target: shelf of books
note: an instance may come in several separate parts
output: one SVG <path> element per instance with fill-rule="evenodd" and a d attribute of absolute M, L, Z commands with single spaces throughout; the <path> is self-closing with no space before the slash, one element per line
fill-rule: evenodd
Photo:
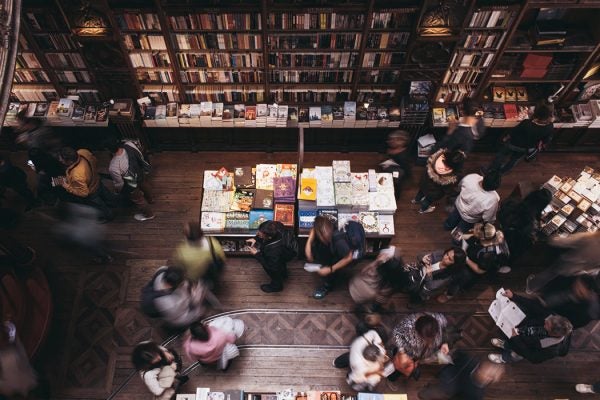
<path fill-rule="evenodd" d="M 280 221 L 284 226 L 294 229 L 295 221 L 297 168 L 297 164 L 258 164 L 254 166 L 234 167 L 231 172 L 224 167 L 218 170 L 204 170 L 203 187 L 200 220 L 201 229 L 205 234 L 218 237 L 225 251 L 231 255 L 245 255 L 250 254 L 246 239 L 255 236 L 258 228 L 261 223 L 268 220 Z"/>
<path fill-rule="evenodd" d="M 498 49 L 503 45 L 507 37 L 507 32 L 514 20 L 517 13 L 517 9 L 506 7 L 483 7 L 474 10 L 464 27 L 464 32 L 455 49 L 446 72 L 436 95 L 436 101 L 447 103 L 458 103 L 474 94 L 476 88 L 481 82 L 486 70 L 491 66 L 497 54 Z"/>
<path fill-rule="evenodd" d="M 9 105 L 4 124 L 6 126 L 18 126 L 17 114 L 22 113 L 27 117 L 44 119 L 46 124 L 52 126 L 75 126 L 98 127 L 104 127 L 108 126 L 108 115 L 109 109 L 108 105 L 91 103 L 84 101 L 79 95 L 76 95 L 49 102 L 46 101 L 12 102 Z"/>
<path fill-rule="evenodd" d="M 352 394 L 341 393 L 341 391 L 333 389 L 317 391 L 318 390 L 296 391 L 292 389 L 287 389 L 277 392 L 247 392 L 239 390 L 211 391 L 211 388 L 197 387 L 195 393 L 187 394 L 178 394 L 175 400 L 320 400 L 324 399 L 333 400 L 409 400 L 406 394 L 397 393 L 389 394 L 365 392 L 360 392 Z"/>
<path fill-rule="evenodd" d="M 365 230 L 367 238 L 367 253 L 373 253 L 385 246 L 394 235 L 394 215 L 397 206 L 394 191 L 393 178 L 391 173 L 378 173 L 371 169 L 366 172 L 352 172 L 350 160 L 334 160 L 330 166 L 317 166 L 310 168 L 304 167 L 299 179 L 298 196 L 298 231 L 299 237 L 307 237 L 313 225 L 315 217 L 319 215 L 324 215 L 333 220 L 341 230 L 349 220 L 361 223 Z"/>
<path fill-rule="evenodd" d="M 380 128 L 399 127 L 401 123 L 410 124 L 422 124 L 429 110 L 427 104 L 421 104 L 420 111 L 415 111 L 416 104 L 407 104 L 407 109 L 402 111 L 398 106 L 387 106 L 366 102 L 358 105 L 352 101 L 347 101 L 337 105 L 316 105 L 296 106 L 281 104 L 227 104 L 222 102 L 202 101 L 194 104 L 179 104 L 174 102 L 158 105 L 149 104 L 142 107 L 144 126 L 149 128 L 160 127 L 235 127 L 258 128 L 262 127 L 289 128 L 302 127 L 309 128 Z"/>
<path fill-rule="evenodd" d="M 546 235 L 561 234 L 570 234 L 576 232 L 596 232 L 600 227 L 600 173 L 589 167 L 585 167 L 576 179 L 565 177 L 552 176 L 543 186 L 553 194 L 550 204 L 543 210 L 542 215 L 541 231 Z"/>

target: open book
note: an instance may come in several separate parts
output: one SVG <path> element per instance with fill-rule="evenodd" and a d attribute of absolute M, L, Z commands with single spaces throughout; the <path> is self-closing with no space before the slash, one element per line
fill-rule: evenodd
<path fill-rule="evenodd" d="M 513 302 L 508 298 L 503 295 L 505 291 L 503 287 L 497 291 L 495 300 L 491 304 L 488 310 L 489 314 L 493 318 L 497 325 L 504 333 L 509 338 L 513 336 L 512 331 L 518 324 L 522 322 L 525 317 L 525 315 L 521 309 Z"/>

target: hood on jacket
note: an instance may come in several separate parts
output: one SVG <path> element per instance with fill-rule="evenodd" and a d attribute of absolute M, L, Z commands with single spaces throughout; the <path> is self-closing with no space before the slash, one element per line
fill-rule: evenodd
<path fill-rule="evenodd" d="M 458 176 L 456 171 L 452 170 L 452 172 L 442 175 L 435 171 L 435 164 L 438 158 L 442 156 L 446 149 L 441 148 L 437 151 L 428 158 L 426 169 L 428 175 L 431 180 L 437 184 L 444 186 L 454 184 L 458 182 Z"/>

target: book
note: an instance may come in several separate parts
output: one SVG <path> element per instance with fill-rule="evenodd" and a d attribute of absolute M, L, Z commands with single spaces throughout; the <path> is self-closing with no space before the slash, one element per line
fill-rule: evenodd
<path fill-rule="evenodd" d="M 285 226 L 294 227 L 295 208 L 294 204 L 282 203 L 276 203 L 274 209 L 274 220 L 281 222 Z"/>
<path fill-rule="evenodd" d="M 309 107 L 309 126 L 312 127 L 320 127 L 321 125 L 321 107 Z"/>
<path fill-rule="evenodd" d="M 393 194 L 394 192 L 393 174 L 384 172 L 382 173 L 376 173 L 377 179 L 377 187 L 376 191 L 379 192 L 388 192 Z"/>
<path fill-rule="evenodd" d="M 225 220 L 226 214 L 222 212 L 213 212 L 203 211 L 201 214 L 200 223 L 202 231 L 213 232 L 217 231 L 221 231 L 225 229 Z"/>
<path fill-rule="evenodd" d="M 389 213 L 393 214 L 397 209 L 396 200 L 393 192 L 368 192 L 368 211 L 376 211 L 382 213 Z"/>
<path fill-rule="evenodd" d="M 350 182 L 334 182 L 335 199 L 335 203 L 338 208 L 347 208 L 352 206 L 352 186 Z"/>
<path fill-rule="evenodd" d="M 324 208 L 322 209 L 318 209 L 317 212 L 317 216 L 324 216 L 328 218 L 333 222 L 336 227 L 338 223 L 338 210 L 334 208 Z"/>
<path fill-rule="evenodd" d="M 249 212 L 232 211 L 225 213 L 226 215 L 225 225 L 225 229 L 230 230 L 249 230 Z"/>
<path fill-rule="evenodd" d="M 78 106 L 76 106 L 73 110 L 71 118 L 74 122 L 83 122 L 84 118 L 85 111 L 84 107 Z"/>
<path fill-rule="evenodd" d="M 245 105 L 243 104 L 235 104 L 234 107 L 233 120 L 234 126 L 244 126 L 245 122 Z"/>
<path fill-rule="evenodd" d="M 254 189 L 238 189 L 233 193 L 232 201 L 230 206 L 230 210 L 235 211 L 240 211 L 249 212 L 252 207 L 254 203 L 255 194 L 256 194 Z"/>
<path fill-rule="evenodd" d="M 273 190 L 255 189 L 253 208 L 262 209 L 273 209 L 274 202 L 273 195 Z"/>
<path fill-rule="evenodd" d="M 233 195 L 233 191 L 213 190 L 204 190 L 203 195 L 202 202 L 201 211 L 220 212 L 222 213 L 230 211 L 231 199 Z"/>
<path fill-rule="evenodd" d="M 194 394 L 177 394 L 175 400 L 196 400 L 196 395 Z"/>
<path fill-rule="evenodd" d="M 509 87 L 507 86 L 505 90 L 505 101 L 508 102 L 516 102 L 517 100 L 517 95 L 516 88 L 514 87 Z"/>
<path fill-rule="evenodd" d="M 218 170 L 204 170 L 203 189 L 220 190 L 233 190 L 234 182 L 234 175 L 223 167 Z"/>
<path fill-rule="evenodd" d="M 509 338 L 513 336 L 513 329 L 517 326 L 524 320 L 526 316 L 520 308 L 512 301 L 508 298 L 504 296 L 505 290 L 502 288 L 496 292 L 495 300 L 491 304 L 488 310 L 488 312 L 497 325 L 503 332 Z"/>
<path fill-rule="evenodd" d="M 251 210 L 249 216 L 249 229 L 253 230 L 254 229 L 258 229 L 260 225 L 264 222 L 269 220 L 273 220 L 274 214 L 273 210 Z"/>
<path fill-rule="evenodd" d="M 315 201 L 317 192 L 317 180 L 314 178 L 302 177 L 300 181 L 298 199 L 303 200 Z"/>
<path fill-rule="evenodd" d="M 273 178 L 274 193 L 274 197 L 275 201 L 284 202 L 292 202 L 295 200 L 296 186 L 296 181 L 293 177 L 289 176 L 285 176 L 283 177 L 277 177 Z"/>
<path fill-rule="evenodd" d="M 378 224 L 379 231 L 379 235 L 394 235 L 395 233 L 394 218 L 393 214 L 380 214 L 379 217 L 379 226 Z"/>
<path fill-rule="evenodd" d="M 442 107 L 434 107 L 432 110 L 432 116 L 434 125 L 437 124 L 446 124 L 446 109 Z"/>
<path fill-rule="evenodd" d="M 335 206 L 335 194 L 333 178 L 333 168 L 330 166 L 315 166 L 315 176 L 318 182 L 317 187 L 317 197 L 316 201 L 318 207 L 328 207 Z"/>
<path fill-rule="evenodd" d="M 253 172 L 253 168 L 250 166 L 245 166 L 241 167 L 234 167 L 234 181 L 236 188 L 255 188 L 255 177 Z"/>
<path fill-rule="evenodd" d="M 300 209 L 298 212 L 298 223 L 299 228 L 304 229 L 311 229 L 313 226 L 317 211 L 315 210 L 306 210 Z"/>
<path fill-rule="evenodd" d="M 257 114 L 256 110 L 256 106 L 246 106 L 245 111 L 245 125 L 243 126 L 250 127 L 256 127 L 256 118 Z"/>
<path fill-rule="evenodd" d="M 528 102 L 528 93 L 526 87 L 522 86 L 518 86 L 520 87 L 516 87 L 516 97 L 518 102 Z"/>
<path fill-rule="evenodd" d="M 71 117 L 71 115 L 74 109 L 74 104 L 73 100 L 66 98 L 61 98 L 58 105 L 57 112 L 58 117 L 67 118 Z"/>
<path fill-rule="evenodd" d="M 277 168 L 276 164 L 256 164 L 256 188 L 258 189 L 273 190 L 273 179 L 276 175 Z"/>
<path fill-rule="evenodd" d="M 491 101 L 498 102 L 505 102 L 506 96 L 506 92 L 505 87 L 495 86 L 492 89 L 493 96 L 493 100 Z"/>
<path fill-rule="evenodd" d="M 208 398 L 208 393 L 210 392 L 210 388 L 208 388 L 198 387 L 196 390 L 196 399 L 194 400 L 207 400 Z"/>
<path fill-rule="evenodd" d="M 45 117 L 48 111 L 48 103 L 42 102 L 40 102 L 35 105 L 35 110 L 33 114 L 33 117 Z"/>
<path fill-rule="evenodd" d="M 333 170 L 333 178 L 334 182 L 350 182 L 351 170 L 350 160 L 333 160 L 332 164 Z"/>
<path fill-rule="evenodd" d="M 190 125 L 191 113 L 191 104 L 181 104 L 179 110 L 178 121 L 180 125 Z"/>
<path fill-rule="evenodd" d="M 234 105 L 224 105 L 223 110 L 222 118 L 222 122 L 223 126 L 233 126 L 233 122 L 235 110 L 234 109 Z"/>
<path fill-rule="evenodd" d="M 366 233 L 379 233 L 379 213 L 371 211 L 365 211 L 363 212 L 359 212 L 359 221 L 362 225 Z"/>
<path fill-rule="evenodd" d="M 88 105 L 85 107 L 84 122 L 85 123 L 95 123 L 96 121 L 96 107 L 93 105 Z"/>
<path fill-rule="evenodd" d="M 276 177 L 284 177 L 288 176 L 293 178 L 296 179 L 297 175 L 297 164 L 283 164 L 280 163 L 276 164 Z"/>

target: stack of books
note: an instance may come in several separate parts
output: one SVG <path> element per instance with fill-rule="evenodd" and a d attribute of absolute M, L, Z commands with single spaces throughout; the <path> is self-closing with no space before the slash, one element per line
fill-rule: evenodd
<path fill-rule="evenodd" d="M 553 57 L 551 55 L 533 54 L 527 54 L 523 63 L 523 69 L 520 75 L 521 78 L 526 78 L 539 79 L 543 78 L 546 74 Z"/>

